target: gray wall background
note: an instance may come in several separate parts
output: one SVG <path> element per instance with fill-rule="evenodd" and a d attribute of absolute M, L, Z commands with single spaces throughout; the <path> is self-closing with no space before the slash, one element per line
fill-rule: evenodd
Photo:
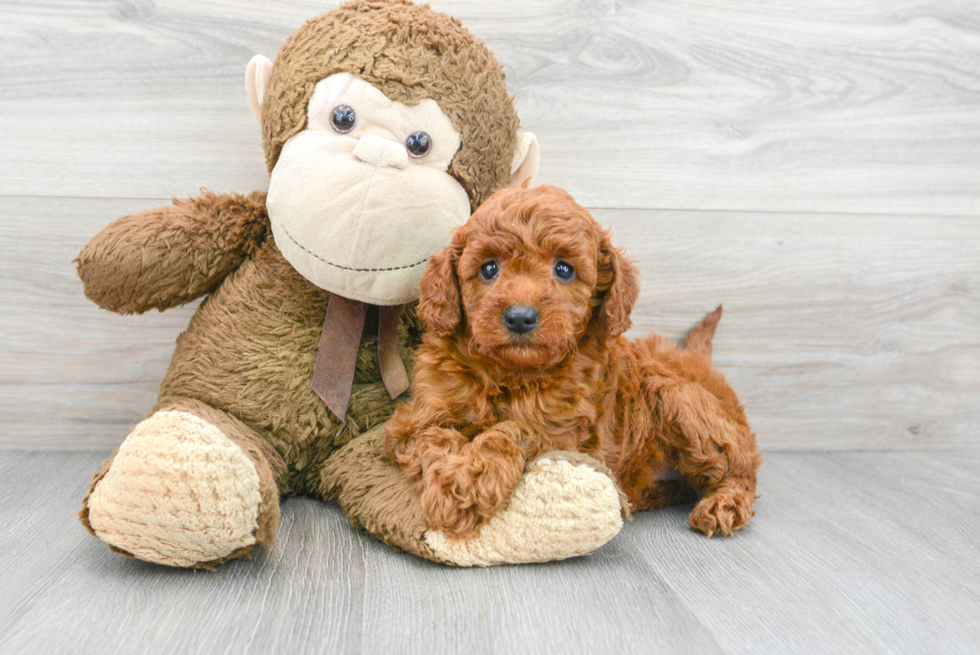
<path fill-rule="evenodd" d="M 980 7 L 970 2 L 820 0 L 803 3 L 728 2 L 506 1 L 479 3 L 459 1 L 432 3 L 459 18 L 490 45 L 506 68 L 524 128 L 537 133 L 544 151 L 539 181 L 563 186 L 591 210 L 640 263 L 644 290 L 634 314 L 634 336 L 653 329 L 678 338 L 721 301 L 727 309 L 716 339 L 716 363 L 738 389 L 765 450 L 949 449 L 977 445 L 980 404 Z M 243 86 L 244 66 L 255 52 L 273 58 L 284 39 L 305 20 L 336 3 L 191 1 L 22 2 L 0 4 L 0 447 L 104 449 L 118 444 L 151 406 L 179 332 L 186 326 L 195 306 L 136 317 L 113 316 L 86 301 L 70 260 L 92 235 L 114 218 L 196 193 L 201 188 L 244 192 L 267 187 L 258 127 L 249 113 Z"/>

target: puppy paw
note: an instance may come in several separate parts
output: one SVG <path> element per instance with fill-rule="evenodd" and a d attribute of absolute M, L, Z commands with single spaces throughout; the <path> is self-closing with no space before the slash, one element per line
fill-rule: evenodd
<path fill-rule="evenodd" d="M 520 452 L 508 441 L 495 450 L 487 448 L 487 440 L 479 437 L 475 442 L 467 444 L 459 453 L 438 458 L 424 458 L 422 466 L 423 472 L 421 501 L 423 512 L 429 526 L 447 533 L 455 538 L 473 537 L 487 521 L 500 509 L 506 506 L 522 475 L 524 460 Z"/>
<path fill-rule="evenodd" d="M 423 490 L 421 500 L 423 515 L 429 527 L 445 531 L 451 535 L 461 535 L 475 532 L 479 526 L 479 517 L 470 503 L 452 492 L 449 488 L 442 486 L 426 485 Z M 461 505 L 467 503 L 466 507 Z"/>
<path fill-rule="evenodd" d="M 744 492 L 719 491 L 701 499 L 690 515 L 690 523 L 691 527 L 700 531 L 709 537 L 716 533 L 726 536 L 731 536 L 736 531 L 747 525 L 754 514 L 752 507 L 752 494 Z"/>
<path fill-rule="evenodd" d="M 502 480 L 488 471 L 470 466 L 454 466 L 450 463 L 430 468 L 425 472 L 421 501 L 424 517 L 431 528 L 441 530 L 454 538 L 466 538 L 476 535 L 485 523 L 501 508 L 506 505 L 519 479 L 519 471 L 515 480 Z"/>
<path fill-rule="evenodd" d="M 628 503 L 604 467 L 587 456 L 576 453 L 552 452 L 541 456 L 528 465 L 508 504 L 489 519 L 476 536 L 465 539 L 456 538 L 442 530 L 431 530 L 425 533 L 424 540 L 437 559 L 459 566 L 478 566 L 555 561 L 583 555 L 599 548 L 613 538 L 622 528 L 624 515 L 629 516 Z"/>

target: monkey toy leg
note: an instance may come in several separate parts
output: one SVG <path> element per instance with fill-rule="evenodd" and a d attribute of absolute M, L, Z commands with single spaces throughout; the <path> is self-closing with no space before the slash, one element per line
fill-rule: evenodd
<path fill-rule="evenodd" d="M 273 543 L 279 520 L 280 485 L 285 475 L 285 464 L 264 440 L 238 420 L 197 400 L 170 400 L 139 424 L 93 478 L 79 517 L 87 529 L 119 553 L 155 563 L 179 567 L 210 567 L 248 553 L 256 545 L 267 547 Z"/>
<path fill-rule="evenodd" d="M 178 567 L 208 568 L 246 554 L 256 545 L 268 549 L 274 542 L 279 520 L 279 501 L 286 475 L 286 464 L 257 433 L 227 414 L 193 399 L 169 400 L 139 424 L 93 478 L 80 515 L 83 525 L 118 553 L 155 563 Z M 509 505 L 492 518 L 475 538 L 455 541 L 442 532 L 429 530 L 423 517 L 418 488 L 383 453 L 383 425 L 356 438 L 333 454 L 321 468 L 322 498 L 338 500 L 349 519 L 389 545 L 433 561 L 458 566 L 480 566 L 560 560 L 592 552 L 614 537 L 629 517 L 629 505 L 606 466 L 582 453 L 548 452 L 529 463 Z"/>
<path fill-rule="evenodd" d="M 429 530 L 424 520 L 418 488 L 395 463 L 385 456 L 383 425 L 360 435 L 331 456 L 322 467 L 322 494 L 325 499 L 336 499 L 352 522 L 393 547 L 436 562 L 459 566 L 486 566 L 508 563 L 524 563 L 560 560 L 588 553 L 602 546 L 618 533 L 629 514 L 629 503 L 613 480 L 612 474 L 603 464 L 584 454 L 569 452 L 546 453 L 529 462 L 509 504 L 492 517 L 475 538 L 456 540 L 439 531 Z"/>

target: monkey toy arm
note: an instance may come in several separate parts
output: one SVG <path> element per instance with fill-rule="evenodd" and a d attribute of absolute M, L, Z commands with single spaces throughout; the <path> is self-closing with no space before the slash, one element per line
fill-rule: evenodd
<path fill-rule="evenodd" d="M 89 242 L 75 260 L 87 297 L 101 307 L 121 314 L 142 313 L 153 308 L 161 310 L 183 304 L 212 291 L 264 241 L 268 228 L 264 191 L 247 194 L 216 194 L 205 190 L 202 195 L 185 200 L 174 200 L 173 206 L 152 209 L 118 219 L 106 227 Z"/>

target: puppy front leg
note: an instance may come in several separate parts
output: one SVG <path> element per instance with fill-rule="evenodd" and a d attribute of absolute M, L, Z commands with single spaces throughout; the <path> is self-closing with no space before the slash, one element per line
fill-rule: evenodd
<path fill-rule="evenodd" d="M 442 444 L 452 443 L 459 448 L 450 453 L 445 447 L 424 448 L 421 457 L 423 510 L 430 527 L 443 530 L 454 537 L 465 538 L 476 534 L 485 523 L 501 508 L 507 504 L 522 475 L 530 450 L 525 446 L 524 432 L 515 422 L 501 422 L 480 434 L 472 441 L 463 443 L 444 433 L 449 431 L 444 428 L 430 428 L 424 433 L 437 432 L 441 434 L 424 434 L 422 441 L 432 440 Z"/>
<path fill-rule="evenodd" d="M 753 515 L 752 505 L 755 497 L 756 473 L 761 459 L 756 447 L 755 439 L 740 408 L 732 410 L 700 384 L 691 382 L 660 389 L 658 396 L 661 417 L 665 420 L 665 431 L 673 444 L 677 470 L 695 487 L 702 498 L 689 516 L 691 526 L 710 537 L 716 532 L 727 536 L 746 525 Z"/>

